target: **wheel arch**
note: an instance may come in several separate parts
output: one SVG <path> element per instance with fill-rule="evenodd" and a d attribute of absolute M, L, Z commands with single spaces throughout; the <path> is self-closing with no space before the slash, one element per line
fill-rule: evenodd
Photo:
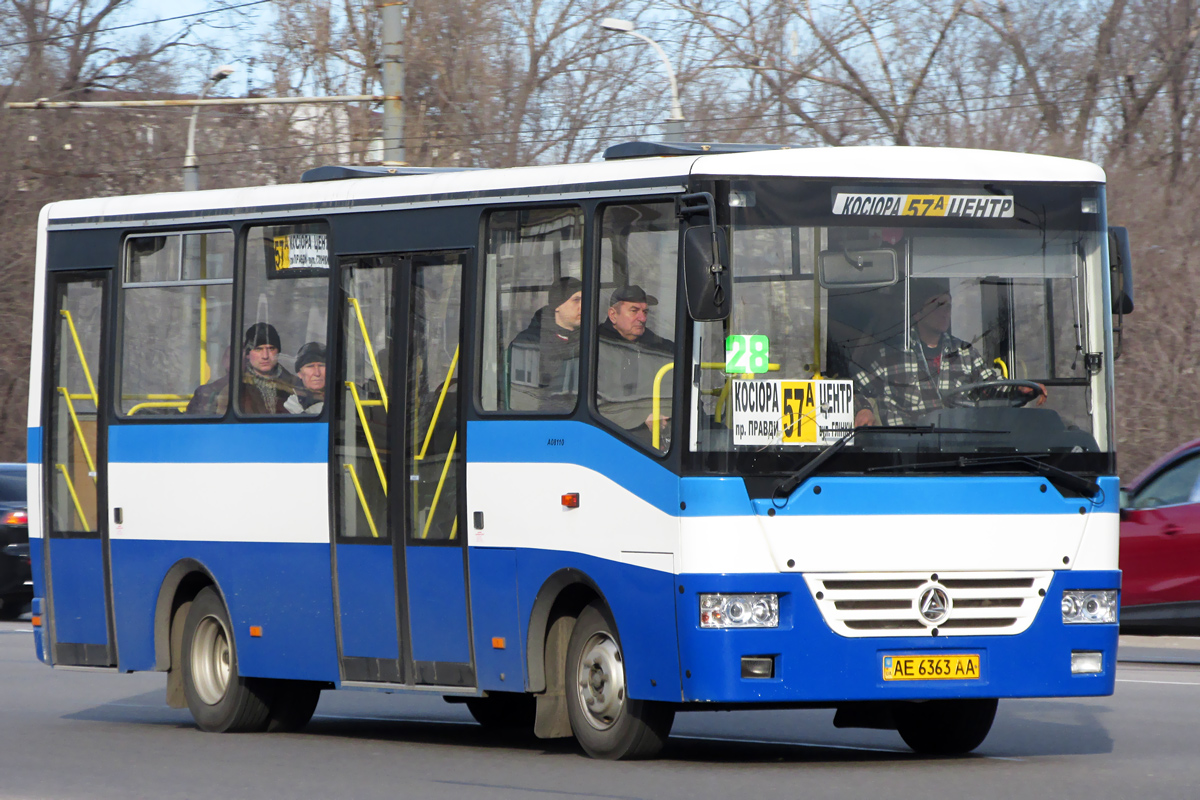
<path fill-rule="evenodd" d="M 614 613 L 603 592 L 593 578 L 581 570 L 573 568 L 564 568 L 550 575 L 543 583 L 537 594 L 531 611 L 527 632 L 526 655 L 528 682 L 527 691 L 534 693 L 543 692 L 548 688 L 545 670 L 547 637 L 554 620 L 562 616 L 576 616 L 588 605 L 597 600 L 604 604 L 611 620 Z"/>
<path fill-rule="evenodd" d="M 155 612 L 154 626 L 155 670 L 168 672 L 172 666 L 171 639 L 173 621 L 181 607 L 192 600 L 205 586 L 212 586 L 224 603 L 224 595 L 212 573 L 200 562 L 191 558 L 184 558 L 174 564 L 165 575 L 159 590 Z"/>

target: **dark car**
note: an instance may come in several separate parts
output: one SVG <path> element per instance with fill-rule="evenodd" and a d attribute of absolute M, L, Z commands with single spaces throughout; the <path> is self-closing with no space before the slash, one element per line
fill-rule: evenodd
<path fill-rule="evenodd" d="M 1200 634 L 1200 440 L 1195 440 L 1176 449 L 1158 461 L 1121 492 L 1120 533 L 1120 563 L 1122 578 L 1120 622 L 1122 630 L 1131 633 L 1164 634 Z"/>
<path fill-rule="evenodd" d="M 32 598 L 32 580 L 29 545 L 26 491 L 26 466 L 22 464 L 0 464 L 0 618 L 13 619 L 20 615 L 28 606 Z"/>

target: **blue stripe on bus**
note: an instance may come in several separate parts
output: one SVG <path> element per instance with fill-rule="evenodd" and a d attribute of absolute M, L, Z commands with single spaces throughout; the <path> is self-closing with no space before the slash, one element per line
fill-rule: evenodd
<path fill-rule="evenodd" d="M 108 432 L 109 461 L 115 463 L 326 463 L 329 444 L 329 426 L 325 423 L 295 421 L 276 423 L 203 424 L 163 424 L 111 425 Z"/>
<path fill-rule="evenodd" d="M 29 464 L 39 464 L 42 459 L 42 449 L 43 433 L 41 427 L 29 427 L 27 430 L 27 449 L 26 462 Z"/>

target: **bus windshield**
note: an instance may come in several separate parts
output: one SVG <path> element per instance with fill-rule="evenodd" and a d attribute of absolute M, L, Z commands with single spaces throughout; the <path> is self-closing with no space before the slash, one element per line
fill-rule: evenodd
<path fill-rule="evenodd" d="M 1082 227 L 1053 227 L 1042 219 L 993 218 L 970 224 L 961 219 L 823 219 L 824 224 L 789 224 L 758 208 L 754 191 L 731 192 L 730 260 L 735 292 L 729 319 L 697 325 L 693 358 L 698 364 L 692 446 L 699 451 L 767 456 L 740 462 L 739 469 L 755 470 L 802 463 L 861 425 L 882 428 L 856 437 L 844 448 L 858 468 L 942 459 L 948 454 L 1094 454 L 1098 470 L 1109 447 L 1102 384 L 1087 354 L 1102 349 L 1103 332 L 1089 329 L 1089 315 L 1099 316 L 1100 234 Z M 1072 463 L 1087 469 L 1087 456 Z"/>

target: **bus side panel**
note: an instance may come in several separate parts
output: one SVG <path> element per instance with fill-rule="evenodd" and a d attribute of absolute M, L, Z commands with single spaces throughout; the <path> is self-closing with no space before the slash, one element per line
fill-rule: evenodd
<path fill-rule="evenodd" d="M 337 566 L 340 601 L 342 652 L 343 656 L 396 660 L 400 658 L 397 628 L 395 573 L 393 551 L 389 541 L 387 545 L 367 546 L 359 544 L 337 546 Z M 381 598 L 387 598 L 390 602 L 380 602 Z"/>
<path fill-rule="evenodd" d="M 522 691 L 526 685 L 524 648 L 527 630 L 521 623 L 519 608 L 516 550 L 509 548 L 471 547 L 469 551 L 473 631 L 479 689 L 494 691 Z"/>
<path fill-rule="evenodd" d="M 587 575 L 601 592 L 613 615 L 623 651 L 629 697 L 636 699 L 678 702 L 681 698 L 679 653 L 675 614 L 675 578 L 671 568 L 673 557 L 669 554 L 644 554 L 655 558 L 657 569 L 568 552 L 531 549 L 518 550 L 519 594 L 522 620 L 530 620 L 538 591 L 550 576 L 563 569 L 574 569 Z"/>
<path fill-rule="evenodd" d="M 460 547 L 426 546 L 408 546 L 406 552 L 409 597 L 437 598 L 438 613 L 434 614 L 410 613 L 411 636 L 414 661 L 421 662 L 470 663 L 469 630 L 467 616 L 465 580 L 463 566 L 463 554 Z M 411 607 L 429 607 L 424 603 L 420 604 L 410 603 Z"/>
<path fill-rule="evenodd" d="M 73 609 L 75 614 L 56 614 L 53 621 L 56 642 L 107 645 L 107 623 L 104 612 L 106 606 L 102 548 L 102 542 L 97 539 L 51 539 L 49 543 L 51 562 L 51 576 L 55 593 L 55 609 Z M 82 614 L 82 610 L 92 610 L 91 614 Z"/>
<path fill-rule="evenodd" d="M 155 669 L 154 624 L 159 591 L 166 574 L 174 564 L 185 558 L 197 561 L 213 576 L 228 608 L 236 645 L 241 676 L 335 681 L 338 673 L 332 613 L 332 592 L 328 545 L 290 543 L 115 540 L 111 544 L 115 608 L 121 671 L 151 670 Z M 250 627 L 261 627 L 261 637 L 251 637 Z"/>
<path fill-rule="evenodd" d="M 122 669 L 152 669 L 154 664 L 153 620 L 158 595 L 169 568 L 186 557 L 200 562 L 215 581 L 229 611 L 242 676 L 335 681 L 338 675 L 328 522 L 327 424 L 287 422 L 283 423 L 113 425 L 109 430 L 109 496 L 112 509 L 122 509 L 121 522 L 112 523 L 110 541 L 116 624 Z M 261 636 L 250 636 L 250 626 L 261 628 Z"/>

